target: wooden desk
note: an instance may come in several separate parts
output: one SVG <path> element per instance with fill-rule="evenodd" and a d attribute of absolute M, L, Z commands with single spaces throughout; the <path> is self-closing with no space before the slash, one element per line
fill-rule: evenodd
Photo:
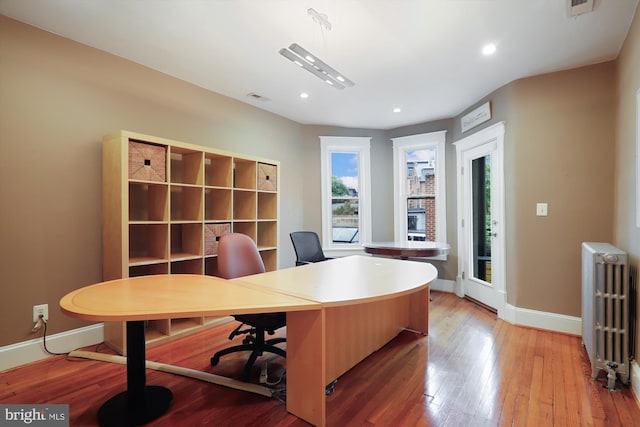
<path fill-rule="evenodd" d="M 173 317 L 287 311 L 287 411 L 317 426 L 324 426 L 326 422 L 325 386 L 393 338 L 405 327 L 427 334 L 428 330 L 428 288 L 438 274 L 431 264 L 362 256 L 353 256 L 226 281 L 215 277 L 182 275 L 148 276 L 102 283 L 77 290 L 64 297 L 60 303 L 64 312 L 73 317 L 101 321 L 112 320 L 127 321 L 127 328 L 143 330 L 143 320 Z M 127 371 L 129 391 L 106 402 L 100 413 L 122 410 L 122 402 L 127 403 L 126 399 L 134 399 L 134 408 L 145 407 L 149 400 L 141 400 L 140 395 L 158 394 L 144 384 L 144 333 L 135 337 L 128 336 L 127 344 L 139 347 L 134 354 L 130 346 Z M 166 410 L 167 404 L 155 418 Z M 129 339 L 137 341 L 130 344 Z"/>
<path fill-rule="evenodd" d="M 428 334 L 429 286 L 437 277 L 437 270 L 431 264 L 365 256 L 352 256 L 241 278 L 244 282 L 253 284 L 285 294 L 320 302 L 323 308 L 322 312 L 314 311 L 300 311 L 287 313 L 287 408 L 289 412 L 315 425 L 326 425 L 324 387 L 391 340 L 404 328 Z"/>
<path fill-rule="evenodd" d="M 405 259 L 411 257 L 434 257 L 448 254 L 451 245 L 445 243 L 426 241 L 406 241 L 401 241 L 383 242 L 364 244 L 365 252 L 374 255 L 378 255 L 394 257 Z"/>
<path fill-rule="evenodd" d="M 219 316 L 276 311 L 315 310 L 320 312 L 320 304 L 257 288 L 215 277 L 198 275 L 153 275 L 109 281 L 81 288 L 66 295 L 60 301 L 61 311 L 72 317 L 94 321 L 126 321 L 127 339 L 127 390 L 113 397 L 103 404 L 98 413 L 99 423 L 104 426 L 123 426 L 144 424 L 162 415 L 168 408 L 172 399 L 171 391 L 161 386 L 146 386 L 144 321 L 172 317 Z"/>

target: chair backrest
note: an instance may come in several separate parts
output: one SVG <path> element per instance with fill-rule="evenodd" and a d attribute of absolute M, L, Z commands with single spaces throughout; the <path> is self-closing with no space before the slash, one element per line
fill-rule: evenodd
<path fill-rule="evenodd" d="M 318 262 L 326 260 L 318 235 L 314 232 L 310 231 L 298 231 L 290 233 L 291 239 L 298 262 Z"/>
<path fill-rule="evenodd" d="M 256 245 L 250 237 L 244 234 L 238 233 L 231 233 L 220 236 L 217 259 L 219 275 L 224 278 L 229 279 L 265 272 L 264 264 Z"/>

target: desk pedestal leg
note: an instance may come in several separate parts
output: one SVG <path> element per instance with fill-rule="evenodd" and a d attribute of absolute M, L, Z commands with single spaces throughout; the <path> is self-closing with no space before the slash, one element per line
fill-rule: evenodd
<path fill-rule="evenodd" d="M 99 422 L 101 426 L 136 426 L 144 424 L 157 418 L 166 412 L 172 400 L 172 394 L 169 389 L 159 386 L 146 386 L 146 368 L 144 321 L 128 321 L 127 326 L 127 390 L 111 398 L 103 404 L 98 413 Z"/>
<path fill-rule="evenodd" d="M 286 382 L 287 392 L 287 410 L 294 415 L 310 423 L 315 426 L 324 427 L 326 423 L 326 399 L 325 395 L 326 377 L 326 353 L 325 314 L 324 310 L 312 310 L 308 311 L 287 312 L 287 378 Z"/>

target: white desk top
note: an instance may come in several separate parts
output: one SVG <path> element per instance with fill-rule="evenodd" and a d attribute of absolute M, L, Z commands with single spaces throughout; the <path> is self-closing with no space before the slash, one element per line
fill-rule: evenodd
<path fill-rule="evenodd" d="M 324 307 L 356 303 L 362 303 L 394 297 L 429 286 L 437 277 L 437 269 L 428 263 L 364 256 L 351 256 L 245 277 L 237 279 L 285 294 L 314 301 L 321 302 Z"/>

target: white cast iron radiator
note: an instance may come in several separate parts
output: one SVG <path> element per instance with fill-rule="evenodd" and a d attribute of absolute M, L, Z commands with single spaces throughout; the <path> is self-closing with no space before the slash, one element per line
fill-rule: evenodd
<path fill-rule="evenodd" d="M 627 385 L 630 376 L 629 329 L 629 274 L 626 253 L 607 243 L 584 242 L 582 246 L 582 339 L 589 357 L 592 370 L 592 378 L 596 378 L 601 369 L 609 371 L 610 389 L 617 373 L 621 381 Z"/>

